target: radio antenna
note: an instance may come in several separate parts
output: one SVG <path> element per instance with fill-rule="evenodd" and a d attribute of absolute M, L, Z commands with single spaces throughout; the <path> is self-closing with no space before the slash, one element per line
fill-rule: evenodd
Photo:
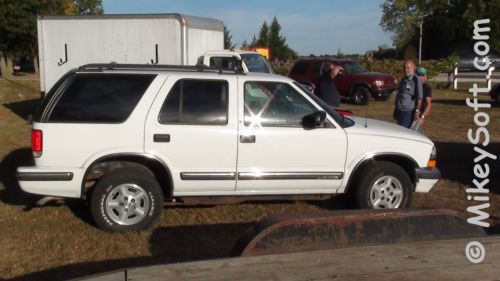
<path fill-rule="evenodd" d="M 367 122 L 368 118 L 367 113 L 367 109 L 368 103 L 366 103 L 365 106 L 365 122 L 364 127 L 367 128 Z"/>

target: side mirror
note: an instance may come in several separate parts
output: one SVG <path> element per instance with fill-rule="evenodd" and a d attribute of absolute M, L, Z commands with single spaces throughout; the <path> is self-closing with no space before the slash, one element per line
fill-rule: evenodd
<path fill-rule="evenodd" d="M 302 124 L 305 129 L 312 129 L 320 127 L 323 127 L 325 122 L 326 117 L 326 113 L 323 111 L 317 111 L 313 113 L 308 115 L 307 115 L 302 118 Z"/>

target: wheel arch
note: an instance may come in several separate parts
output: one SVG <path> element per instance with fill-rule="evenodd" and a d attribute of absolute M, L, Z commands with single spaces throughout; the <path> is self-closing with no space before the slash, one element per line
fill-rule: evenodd
<path fill-rule="evenodd" d="M 351 187 L 353 183 L 353 179 L 356 178 L 363 169 L 365 167 L 378 161 L 385 161 L 393 163 L 398 165 L 403 168 L 410 178 L 415 186 L 418 180 L 416 170 L 419 166 L 417 162 L 411 157 L 407 155 L 398 153 L 377 153 L 366 157 L 357 163 L 350 175 L 344 193 L 351 191 Z"/>
<path fill-rule="evenodd" d="M 91 176 L 101 177 L 97 174 L 100 170 L 104 170 L 101 176 L 106 173 L 119 167 L 138 165 L 145 167 L 153 174 L 160 185 L 165 199 L 173 197 L 173 190 L 174 186 L 171 172 L 168 166 L 160 159 L 152 155 L 148 154 L 124 153 L 119 154 L 112 154 L 100 157 L 90 164 L 87 169 L 82 180 L 81 189 L 81 197 L 86 198 L 87 194 L 93 187 L 87 186 L 87 181 L 92 180 Z"/>
<path fill-rule="evenodd" d="M 350 87 L 349 92 L 349 96 L 353 96 L 352 95 L 354 91 L 357 87 L 362 87 L 367 88 L 371 95 L 372 93 L 371 88 L 369 84 L 365 82 L 356 82 Z"/>

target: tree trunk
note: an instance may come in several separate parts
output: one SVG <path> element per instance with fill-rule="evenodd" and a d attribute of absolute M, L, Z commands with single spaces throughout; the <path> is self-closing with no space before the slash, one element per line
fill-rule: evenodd
<path fill-rule="evenodd" d="M 13 75 L 13 63 L 11 58 L 9 57 L 0 56 L 0 70 L 2 77 L 7 78 L 11 78 Z"/>
<path fill-rule="evenodd" d="M 36 56 L 34 56 L 33 61 L 34 69 L 36 77 L 37 76 L 39 76 L 39 70 L 38 57 Z"/>
<path fill-rule="evenodd" d="M 8 72 L 6 63 L 5 58 L 4 56 L 0 56 L 0 75 L 3 77 L 7 77 L 9 72 Z"/>

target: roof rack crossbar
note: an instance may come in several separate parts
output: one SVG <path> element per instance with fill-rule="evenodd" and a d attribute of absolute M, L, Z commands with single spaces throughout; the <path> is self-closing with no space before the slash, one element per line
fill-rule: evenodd
<path fill-rule="evenodd" d="M 107 63 L 94 63 L 90 64 L 83 65 L 78 68 L 79 71 L 85 71 L 96 70 L 100 71 L 105 70 L 162 70 L 181 71 L 204 72 L 228 73 L 241 74 L 241 72 L 236 70 L 215 68 L 204 65 L 199 64 L 195 66 L 187 65 L 179 65 L 141 64 L 129 64 Z"/>

